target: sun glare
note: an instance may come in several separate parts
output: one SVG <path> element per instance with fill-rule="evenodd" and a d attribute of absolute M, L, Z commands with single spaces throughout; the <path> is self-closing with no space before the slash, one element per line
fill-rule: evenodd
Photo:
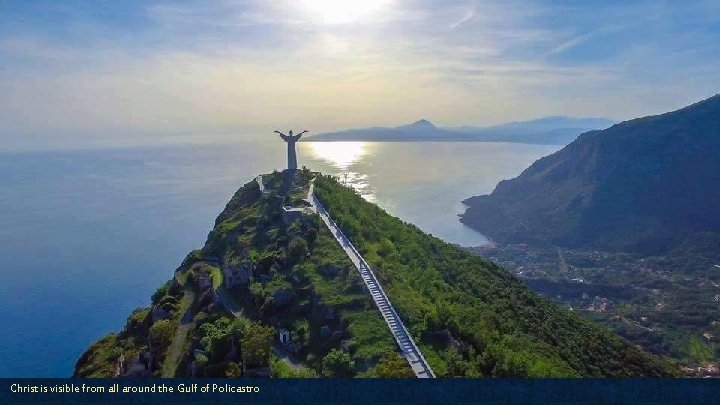
<path fill-rule="evenodd" d="M 331 164 L 338 169 L 342 170 L 346 170 L 353 164 L 361 160 L 367 153 L 368 144 L 364 142 L 311 142 L 309 143 L 313 157 L 323 160 Z"/>
<path fill-rule="evenodd" d="M 301 0 L 302 5 L 312 16 L 320 22 L 326 24 L 346 24 L 369 19 L 386 9 L 390 2 L 389 0 Z"/>

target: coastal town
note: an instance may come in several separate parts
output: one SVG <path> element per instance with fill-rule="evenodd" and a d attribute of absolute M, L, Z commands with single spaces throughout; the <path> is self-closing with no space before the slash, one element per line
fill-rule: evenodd
<path fill-rule="evenodd" d="M 506 268 L 533 290 L 586 318 L 602 323 L 630 341 L 653 353 L 670 357 L 676 361 L 683 375 L 695 377 L 720 377 L 718 366 L 720 355 L 718 341 L 720 334 L 720 265 L 684 257 L 651 257 L 595 251 L 554 248 L 540 248 L 521 243 L 501 245 L 494 244 L 468 249 L 473 253 L 486 258 Z"/>

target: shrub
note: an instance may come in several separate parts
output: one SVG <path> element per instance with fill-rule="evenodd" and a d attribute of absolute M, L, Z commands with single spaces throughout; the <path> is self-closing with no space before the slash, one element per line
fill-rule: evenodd
<path fill-rule="evenodd" d="M 268 366 L 271 352 L 271 347 L 275 332 L 272 327 L 265 326 L 259 323 L 252 323 L 247 328 L 242 338 L 242 353 L 244 364 L 248 367 L 261 367 Z"/>
<path fill-rule="evenodd" d="M 150 327 L 149 332 L 150 338 L 153 344 L 154 345 L 159 348 L 161 353 L 169 346 L 175 333 L 176 327 L 175 321 L 167 320 L 161 320 L 156 322 Z"/>
<path fill-rule="evenodd" d="M 170 290 L 171 285 L 171 281 L 169 279 L 152 294 L 151 299 L 153 304 L 157 304 L 159 300 L 167 295 Z"/>
<path fill-rule="evenodd" d="M 305 233 L 305 238 L 310 246 L 313 246 L 316 241 L 318 236 L 318 232 L 316 228 L 312 227 L 314 228 L 309 228 Z"/>
<path fill-rule="evenodd" d="M 308 248 L 307 244 L 304 239 L 297 237 L 290 242 L 288 249 L 288 257 L 292 263 L 297 263 L 306 257 L 308 252 Z"/>
<path fill-rule="evenodd" d="M 347 353 L 337 349 L 333 349 L 323 358 L 322 365 L 322 375 L 326 377 L 350 377 L 354 375 L 354 371 L 355 363 Z"/>

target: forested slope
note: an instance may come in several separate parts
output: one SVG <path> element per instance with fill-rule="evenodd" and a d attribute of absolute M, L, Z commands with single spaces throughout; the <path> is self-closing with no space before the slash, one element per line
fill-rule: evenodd
<path fill-rule="evenodd" d="M 315 192 L 332 216 L 372 266 L 390 298 L 411 331 L 421 341 L 421 348 L 433 347 L 426 356 L 438 375 L 471 376 L 666 376 L 675 373 L 667 363 L 640 350 L 605 329 L 588 322 L 529 291 L 524 285 L 502 268 L 424 233 L 414 226 L 389 215 L 377 206 L 365 201 L 355 192 L 326 175 L 315 180 Z M 451 345 L 442 345 L 443 338 L 451 340 Z"/>

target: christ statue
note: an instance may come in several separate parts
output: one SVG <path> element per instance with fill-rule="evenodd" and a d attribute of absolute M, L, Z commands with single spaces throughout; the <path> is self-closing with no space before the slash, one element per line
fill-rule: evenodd
<path fill-rule="evenodd" d="M 278 131 L 273 131 L 276 133 L 287 143 L 288 166 L 288 170 L 297 170 L 297 159 L 295 147 L 295 143 L 299 140 L 304 133 L 309 132 L 306 130 L 303 131 L 294 136 L 291 129 L 287 135 L 286 135 Z"/>

